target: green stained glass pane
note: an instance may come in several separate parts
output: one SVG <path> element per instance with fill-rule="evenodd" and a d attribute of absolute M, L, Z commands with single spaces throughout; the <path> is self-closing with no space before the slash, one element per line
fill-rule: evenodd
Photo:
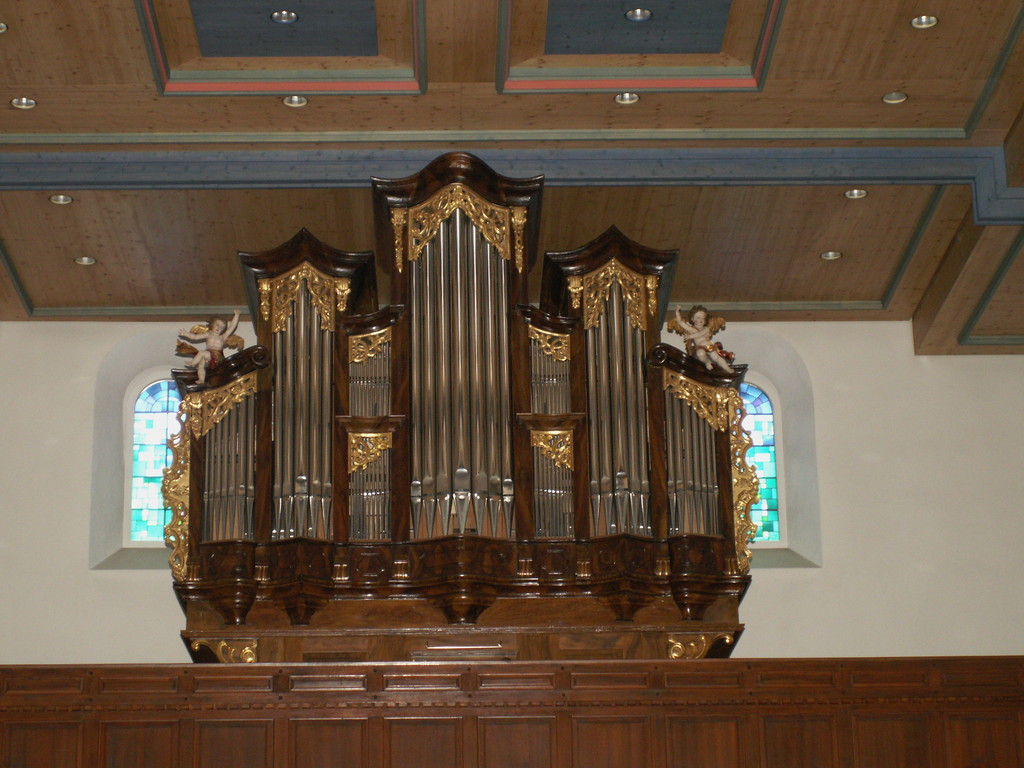
<path fill-rule="evenodd" d="M 163 529 L 169 519 L 169 510 L 165 508 L 162 493 L 163 470 L 170 465 L 171 455 L 166 443 L 180 428 L 177 416 L 180 400 L 176 385 L 169 379 L 150 384 L 139 394 L 134 408 L 132 462 L 132 492 L 130 534 L 132 541 L 163 541 Z"/>
<path fill-rule="evenodd" d="M 747 415 L 743 421 L 743 426 L 750 434 L 753 446 L 748 452 L 746 459 L 755 466 L 761 486 L 760 499 L 751 510 L 751 520 L 758 526 L 753 541 L 780 541 L 777 481 L 777 467 L 775 457 L 774 413 L 771 401 L 764 391 L 750 384 L 744 383 L 739 386 Z"/>

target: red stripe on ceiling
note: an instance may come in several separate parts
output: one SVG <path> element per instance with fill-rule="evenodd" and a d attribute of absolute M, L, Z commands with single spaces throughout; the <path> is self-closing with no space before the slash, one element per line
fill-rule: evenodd
<path fill-rule="evenodd" d="M 285 92 L 300 92 L 304 94 L 318 93 L 375 92 L 403 92 L 418 93 L 420 89 L 417 81 L 357 81 L 349 82 L 327 81 L 198 81 L 176 80 L 165 83 L 164 90 L 168 93 L 220 93 L 224 92 L 278 94 Z"/>
<path fill-rule="evenodd" d="M 598 89 L 619 90 L 694 90 L 717 89 L 757 89 L 757 78 L 750 76 L 736 77 L 708 78 L 666 78 L 590 79 L 583 78 L 573 79 L 511 79 L 504 82 L 504 91 L 528 91 L 546 90 L 584 91 Z"/>

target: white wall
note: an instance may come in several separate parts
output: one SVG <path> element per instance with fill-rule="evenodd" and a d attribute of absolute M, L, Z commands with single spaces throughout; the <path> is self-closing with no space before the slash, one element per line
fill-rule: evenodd
<path fill-rule="evenodd" d="M 814 398 L 822 540 L 822 568 L 758 568 L 740 614 L 747 627 L 735 656 L 815 656 L 1020 654 L 1024 612 L 1018 556 L 1024 536 L 1023 408 L 1024 356 L 914 357 L 909 324 L 899 323 L 732 324 L 721 339 L 743 361 L 741 340 L 756 338 L 769 346 L 773 338 L 796 350 L 806 365 Z M 140 336 L 166 335 L 167 368 L 179 364 L 171 353 L 177 324 L 35 322 L 0 324 L 0 470 L 0 664 L 139 662 L 182 662 L 188 659 L 177 634 L 184 624 L 167 571 L 89 569 L 90 511 L 94 483 L 120 483 L 120 478 L 94 478 L 94 415 L 101 362 Z"/>

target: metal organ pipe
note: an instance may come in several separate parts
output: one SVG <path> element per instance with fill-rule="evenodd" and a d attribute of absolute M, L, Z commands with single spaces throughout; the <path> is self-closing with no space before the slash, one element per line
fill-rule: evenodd
<path fill-rule="evenodd" d="M 421 538 L 467 532 L 508 538 L 513 532 L 509 373 L 508 358 L 507 264 L 461 209 L 456 209 L 415 261 L 410 262 L 411 333 L 412 461 L 412 537 Z"/>
<path fill-rule="evenodd" d="M 597 324 L 587 330 L 588 405 L 590 410 L 590 479 L 594 535 L 622 533 L 649 535 L 651 531 L 649 515 L 649 454 L 647 445 L 646 394 L 643 359 L 646 352 L 645 333 L 632 327 L 622 288 L 617 281 L 613 281 Z"/>

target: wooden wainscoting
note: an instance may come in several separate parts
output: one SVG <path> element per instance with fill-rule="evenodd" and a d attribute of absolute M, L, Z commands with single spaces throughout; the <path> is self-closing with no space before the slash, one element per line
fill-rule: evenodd
<path fill-rule="evenodd" d="M 1024 657 L 644 662 L 395 663 L 328 665 L 213 665 L 0 667 L 0 764 L 6 768 L 377 768 L 541 768 L 1024 768 Z"/>

